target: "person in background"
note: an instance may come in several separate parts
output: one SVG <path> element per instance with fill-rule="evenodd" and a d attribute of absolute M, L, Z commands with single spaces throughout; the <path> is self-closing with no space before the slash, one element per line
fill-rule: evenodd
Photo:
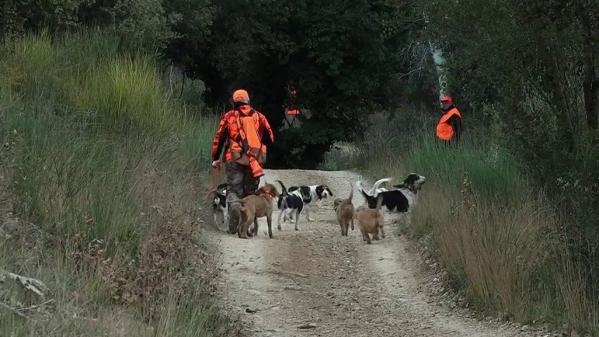
<path fill-rule="evenodd" d="M 462 116 L 458 109 L 454 106 L 452 98 L 453 97 L 444 95 L 440 97 L 442 114 L 436 126 L 436 135 L 439 140 L 447 144 L 455 143 L 459 143 L 462 133 Z"/>

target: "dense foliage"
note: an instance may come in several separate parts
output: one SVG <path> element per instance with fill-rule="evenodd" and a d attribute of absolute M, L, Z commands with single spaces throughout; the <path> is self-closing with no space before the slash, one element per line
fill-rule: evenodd
<path fill-rule="evenodd" d="M 599 202 L 599 151 L 597 147 L 599 114 L 599 2 L 591 0 L 561 1 L 496 1 L 488 3 L 468 1 L 429 1 L 424 8 L 430 18 L 425 34 L 426 38 L 442 46 L 448 59 L 450 86 L 467 112 L 466 117 L 486 122 L 470 126 L 484 131 L 484 137 L 508 147 L 526 166 L 530 176 L 549 192 L 557 209 L 564 215 L 564 237 L 579 260 L 584 265 L 592 298 L 597 298 L 595 286 L 599 281 L 599 214 L 596 206 Z"/>
<path fill-rule="evenodd" d="M 303 1 L 287 2 L 263 1 L 217 1 L 211 7 L 212 25 L 193 24 L 198 16 L 192 11 L 173 27 L 177 36 L 165 51 L 170 59 L 185 69 L 190 75 L 200 77 L 211 91 L 208 100 L 226 102 L 231 91 L 236 87 L 250 88 L 255 106 L 264 111 L 277 129 L 282 125 L 284 116 L 283 105 L 287 97 L 287 89 L 290 85 L 298 89 L 298 104 L 311 112 L 311 119 L 304 121 L 303 128 L 280 133 L 271 163 L 277 166 L 302 165 L 314 166 L 334 140 L 352 139 L 365 120 L 366 112 L 375 103 L 386 103 L 395 93 L 390 88 L 393 77 L 401 68 L 401 56 L 399 52 L 410 28 L 410 9 L 403 1 L 327 1 Z M 292 147 L 296 153 L 293 159 L 286 156 Z"/>

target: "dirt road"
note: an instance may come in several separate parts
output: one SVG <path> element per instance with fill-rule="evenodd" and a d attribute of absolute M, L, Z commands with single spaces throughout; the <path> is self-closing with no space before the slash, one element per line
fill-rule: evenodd
<path fill-rule="evenodd" d="M 220 243 L 224 272 L 219 283 L 221 296 L 228 309 L 240 314 L 244 322 L 243 336 L 276 336 L 280 337 L 309 336 L 346 337 L 357 336 L 535 336 L 541 333 L 524 332 L 506 323 L 481 322 L 453 311 L 428 294 L 427 288 L 431 285 L 421 267 L 422 262 L 419 256 L 408 250 L 409 243 L 395 234 L 392 226 L 386 226 L 387 238 L 369 245 L 363 242 L 357 230 L 351 231 L 349 237 L 341 237 L 330 200 L 310 216 L 316 221 L 308 223 L 302 215 L 299 232 L 294 231 L 292 224 L 285 224 L 282 231 L 276 231 L 276 219 L 273 226 L 275 238 L 270 240 L 265 233 L 266 228 L 265 219 L 261 224 L 259 236 L 246 241 L 223 233 L 212 233 Z M 267 171 L 266 181 L 282 180 L 288 185 L 327 183 L 336 196 L 348 197 L 350 179 L 353 183 L 360 178 L 352 172 L 289 171 Z M 354 195 L 354 205 L 364 204 L 361 195 Z M 423 193 L 427 193 L 425 185 Z"/>

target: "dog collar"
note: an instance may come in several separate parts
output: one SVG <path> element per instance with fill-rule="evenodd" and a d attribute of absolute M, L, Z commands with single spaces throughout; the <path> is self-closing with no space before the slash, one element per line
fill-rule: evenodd
<path fill-rule="evenodd" d="M 261 193 L 257 195 L 262 196 L 264 196 L 268 201 L 272 201 L 274 199 L 274 195 L 270 192 L 261 192 Z"/>

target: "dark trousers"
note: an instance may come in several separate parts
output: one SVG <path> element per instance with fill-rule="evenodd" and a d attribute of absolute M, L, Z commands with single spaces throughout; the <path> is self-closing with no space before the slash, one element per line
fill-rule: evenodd
<path fill-rule="evenodd" d="M 237 163 L 233 161 L 227 161 L 225 164 L 225 171 L 227 182 L 227 194 L 226 198 L 229 216 L 229 232 L 236 234 L 240 219 L 240 205 L 239 200 L 248 195 L 255 193 L 258 188 L 260 179 L 253 177 L 251 170 L 248 166 Z"/>

